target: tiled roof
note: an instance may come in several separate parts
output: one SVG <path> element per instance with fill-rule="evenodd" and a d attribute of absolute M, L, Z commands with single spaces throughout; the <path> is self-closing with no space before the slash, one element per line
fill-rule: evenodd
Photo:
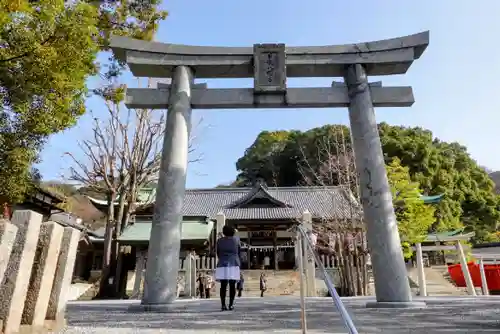
<path fill-rule="evenodd" d="M 299 219 L 304 211 L 299 209 L 293 208 L 262 208 L 254 207 L 252 208 L 236 208 L 224 209 L 223 212 L 227 219 L 240 220 L 249 220 L 282 219 Z"/>
<path fill-rule="evenodd" d="M 256 198 L 264 198 L 269 200 L 269 202 L 274 204 L 274 206 L 282 208 L 290 207 L 290 204 L 284 202 L 278 199 L 269 193 L 266 186 L 262 185 L 258 185 L 249 191 L 243 196 L 239 198 L 234 202 L 230 204 L 225 206 L 226 208 L 230 209 L 234 208 L 241 207 L 250 202 Z"/>
<path fill-rule="evenodd" d="M 225 214 L 227 219 L 292 219 L 299 218 L 304 211 L 308 210 L 314 218 L 337 219 L 343 219 L 360 218 L 362 213 L 361 207 L 349 190 L 343 187 L 270 187 L 258 192 L 255 188 L 223 188 L 201 189 L 186 189 L 182 215 L 187 216 L 205 216 L 213 219 L 221 211 Z M 258 207 L 243 208 L 238 204 L 247 204 L 251 199 L 250 193 L 259 197 L 263 194 L 271 195 L 278 207 Z M 102 205 L 101 201 L 89 198 L 92 202 Z"/>
<path fill-rule="evenodd" d="M 357 214 L 361 213 L 359 205 L 349 191 L 342 187 L 269 187 L 265 191 L 278 201 L 286 204 L 288 208 L 279 207 L 263 208 L 252 207 L 248 208 L 235 208 L 232 204 L 243 198 L 248 202 L 247 194 L 253 191 L 253 188 L 226 188 L 198 190 L 187 190 L 183 210 L 183 215 L 205 215 L 213 218 L 220 210 L 225 214 L 227 219 L 286 219 L 299 218 L 304 211 L 308 210 L 315 218 L 327 218 L 348 219 L 352 217 L 351 208 L 358 208 Z"/>
<path fill-rule="evenodd" d="M 185 197 L 183 209 L 183 215 L 188 216 L 204 215 L 213 218 L 220 210 L 225 214 L 227 219 L 288 219 L 299 218 L 304 211 L 308 210 L 316 218 L 330 218 L 347 219 L 351 217 L 351 204 L 359 208 L 351 194 L 343 188 L 339 187 L 288 187 L 276 188 L 271 187 L 265 190 L 277 200 L 287 204 L 288 208 L 279 207 L 263 208 L 252 207 L 248 208 L 235 208 L 232 204 L 243 198 L 248 202 L 247 194 L 253 191 L 253 188 L 234 188 L 200 189 L 187 190 Z"/>

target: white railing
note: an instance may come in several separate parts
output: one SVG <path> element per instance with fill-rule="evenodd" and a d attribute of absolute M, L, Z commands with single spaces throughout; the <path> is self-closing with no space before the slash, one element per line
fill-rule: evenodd
<path fill-rule="evenodd" d="M 483 295 L 489 295 L 489 290 L 485 270 L 484 265 L 493 264 L 500 264 L 500 254 L 483 252 L 485 253 L 477 252 L 472 252 L 472 256 L 476 261 L 479 267 L 481 280 L 481 286 Z"/>
<path fill-rule="evenodd" d="M 197 256 L 196 259 L 196 269 L 199 270 L 215 270 L 216 266 L 216 261 L 215 257 L 201 256 Z"/>
<path fill-rule="evenodd" d="M 203 256 L 195 256 L 195 264 L 196 270 L 215 270 L 216 266 L 216 262 L 215 257 Z M 181 258 L 179 261 L 179 269 L 181 270 L 185 270 L 186 262 L 185 258 Z"/>
<path fill-rule="evenodd" d="M 338 265 L 340 261 L 340 260 L 337 256 L 331 255 L 321 255 L 320 257 L 319 255 L 320 261 L 325 269 L 334 269 L 339 267 Z M 317 265 L 316 263 L 316 267 L 319 267 L 318 263 Z"/>
<path fill-rule="evenodd" d="M 306 276 L 305 272 L 308 261 L 308 257 L 312 255 L 314 261 L 322 273 L 325 284 L 333 300 L 333 302 L 339 313 L 349 334 L 359 334 L 351 318 L 338 294 L 330 277 L 327 272 L 322 260 L 315 250 L 315 246 L 312 242 L 308 234 L 301 225 L 297 225 L 298 248 L 299 247 L 298 253 L 300 257 L 299 263 L 300 281 L 301 319 L 302 334 L 307 334 L 306 308 L 305 299 L 305 294 Z"/>
<path fill-rule="evenodd" d="M 205 256 L 196 256 L 196 270 L 215 270 L 216 266 L 216 261 L 215 257 Z M 335 256 L 331 255 L 330 256 L 326 255 L 320 255 L 320 260 L 322 264 L 325 269 L 333 269 L 338 268 L 339 259 Z M 183 268 L 183 259 L 181 259 L 181 264 L 180 268 Z M 318 264 L 315 265 L 318 267 Z"/>

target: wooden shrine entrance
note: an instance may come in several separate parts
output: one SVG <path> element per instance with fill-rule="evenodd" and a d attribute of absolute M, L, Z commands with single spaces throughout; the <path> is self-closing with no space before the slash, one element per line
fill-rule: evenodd
<path fill-rule="evenodd" d="M 285 269 L 293 269 L 295 266 L 295 245 L 294 240 L 295 234 L 289 231 L 294 222 L 286 222 L 285 224 L 275 223 L 268 224 L 240 223 L 236 226 L 242 246 L 242 268 L 259 270 L 266 269 L 274 270 Z"/>

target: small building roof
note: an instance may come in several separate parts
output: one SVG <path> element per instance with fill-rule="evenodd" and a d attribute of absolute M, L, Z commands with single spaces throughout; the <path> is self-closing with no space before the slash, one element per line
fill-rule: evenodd
<path fill-rule="evenodd" d="M 434 233 L 428 234 L 426 238 L 423 242 L 443 242 L 463 240 L 468 240 L 475 236 L 475 232 L 464 233 L 463 229 L 458 229 L 450 231 Z"/>
<path fill-rule="evenodd" d="M 184 220 L 182 223 L 181 240 L 208 240 L 214 226 L 214 222 L 209 220 Z M 149 242 L 151 232 L 152 224 L 151 222 L 140 222 L 131 225 L 126 228 L 123 233 L 118 239 L 121 243 L 125 244 L 130 243 Z"/>
<path fill-rule="evenodd" d="M 440 202 L 443 199 L 444 195 L 445 194 L 442 194 L 438 195 L 431 196 L 425 195 L 421 195 L 420 197 L 424 202 L 426 204 L 436 204 Z"/>

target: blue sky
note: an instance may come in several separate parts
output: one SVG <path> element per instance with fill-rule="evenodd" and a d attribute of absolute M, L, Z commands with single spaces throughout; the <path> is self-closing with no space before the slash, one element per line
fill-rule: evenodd
<path fill-rule="evenodd" d="M 494 170 L 500 170 L 500 156 L 496 150 L 500 137 L 500 46 L 498 34 L 500 30 L 500 1 L 464 1 L 442 0 L 438 1 L 362 0 L 355 1 L 321 0 L 268 0 L 238 1 L 222 0 L 200 1 L 170 0 L 163 5 L 171 14 L 160 26 L 157 40 L 162 42 L 197 45 L 236 46 L 250 46 L 256 43 L 285 43 L 291 46 L 342 44 L 391 38 L 431 30 L 431 43 L 421 59 L 417 60 L 406 75 L 371 79 L 384 81 L 384 85 L 412 85 L 417 103 L 411 108 L 377 108 L 377 120 L 396 125 L 419 126 L 432 130 L 435 136 L 447 141 L 456 141 L 468 147 L 470 153 L 480 164 Z M 194 116 L 204 118 L 198 130 L 197 151 L 205 156 L 202 162 L 190 166 L 187 187 L 209 187 L 232 181 L 236 175 L 235 163 L 262 130 L 296 129 L 305 130 L 326 124 L 348 124 L 347 109 L 296 109 L 262 110 L 196 110 Z M 81 118 L 75 127 L 52 137 L 44 149 L 39 167 L 45 180 L 60 179 L 62 174 L 67 176 L 71 161 L 62 154 L 69 151 L 79 156 L 78 142 L 91 133 L 91 119 L 88 115 Z M 209 80 L 209 87 L 251 87 L 253 81 L 249 80 Z M 291 86 L 328 86 L 333 79 L 303 79 L 288 81 Z M 86 105 L 97 115 L 102 114 L 104 107 L 98 100 L 90 99 Z M 133 83 L 129 74 L 124 80 L 128 83 Z"/>

